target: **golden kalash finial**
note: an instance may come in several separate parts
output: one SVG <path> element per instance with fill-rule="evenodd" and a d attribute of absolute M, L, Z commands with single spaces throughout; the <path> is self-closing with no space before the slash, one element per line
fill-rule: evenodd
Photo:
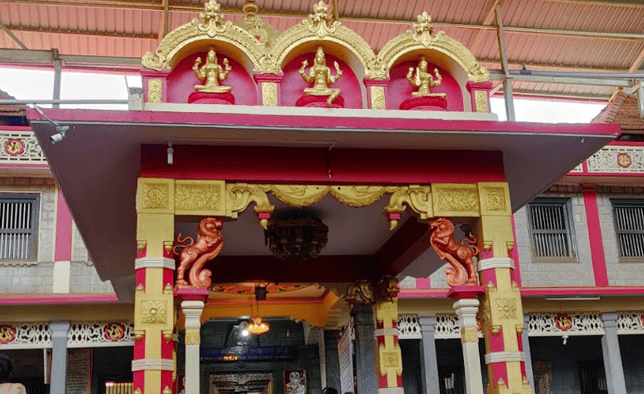
<path fill-rule="evenodd" d="M 428 63 L 423 55 L 415 69 L 415 77 L 414 74 L 414 68 L 410 66 L 407 77 L 412 86 L 417 87 L 418 91 L 412 93 L 412 97 L 446 97 L 446 93 L 431 93 L 431 88 L 441 86 L 442 78 L 437 68 L 434 69 L 436 79 L 427 71 Z"/>
<path fill-rule="evenodd" d="M 343 75 L 337 61 L 333 63 L 336 70 L 336 76 L 331 75 L 331 69 L 326 66 L 326 61 L 324 52 L 322 47 L 318 47 L 313 65 L 310 70 L 308 77 L 305 72 L 305 69 L 308 63 L 305 59 L 299 72 L 305 82 L 309 83 L 313 82 L 314 83 L 313 87 L 305 88 L 303 92 L 308 95 L 317 96 L 329 96 L 327 103 L 330 107 L 333 101 L 340 95 L 341 91 L 339 88 L 330 88 L 327 86 L 334 83 Z"/>
<path fill-rule="evenodd" d="M 195 85 L 195 90 L 206 93 L 222 93 L 229 92 L 232 88 L 229 86 L 221 86 L 219 82 L 225 80 L 228 76 L 231 67 L 226 57 L 223 61 L 225 68 L 225 70 L 218 64 L 215 50 L 210 48 L 204 65 L 199 68 L 201 61 L 200 57 L 196 58 L 193 68 L 193 70 L 198 79 L 205 82 L 203 85 Z"/>

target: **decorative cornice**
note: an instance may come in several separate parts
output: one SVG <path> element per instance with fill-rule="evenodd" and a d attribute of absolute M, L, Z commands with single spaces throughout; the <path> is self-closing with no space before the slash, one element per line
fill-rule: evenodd
<path fill-rule="evenodd" d="M 175 260 L 173 259 L 161 257 L 144 257 L 135 259 L 135 269 L 152 268 L 164 268 L 168 269 L 175 270 L 176 266 Z"/>
<path fill-rule="evenodd" d="M 171 359 L 139 359 L 135 360 L 132 360 L 132 371 L 134 372 L 144 370 L 153 370 L 170 371 L 174 370 L 174 361 Z"/>
<path fill-rule="evenodd" d="M 524 352 L 516 351 L 504 351 L 502 352 L 493 352 L 485 354 L 485 360 L 486 364 L 489 364 L 501 362 L 526 362 L 526 357 Z"/>
<path fill-rule="evenodd" d="M 492 258 L 485 259 L 478 261 L 478 271 L 480 272 L 485 270 L 494 269 L 499 269 L 504 268 L 515 269 L 515 264 L 513 259 L 505 257 L 498 257 Z"/>

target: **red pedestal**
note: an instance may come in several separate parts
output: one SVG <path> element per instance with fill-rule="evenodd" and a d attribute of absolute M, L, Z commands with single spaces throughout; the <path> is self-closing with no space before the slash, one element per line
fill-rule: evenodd
<path fill-rule="evenodd" d="M 402 110 L 420 110 L 443 111 L 447 111 L 447 102 L 446 98 L 442 97 L 434 96 L 428 96 L 424 97 L 413 98 L 406 100 L 401 103 L 399 108 Z"/>
<path fill-rule="evenodd" d="M 189 95 L 188 99 L 188 103 L 205 104 L 215 104 L 234 105 L 235 101 L 234 97 L 230 92 L 222 93 L 208 93 L 196 91 Z"/>
<path fill-rule="evenodd" d="M 209 293 L 208 289 L 196 288 L 183 288 L 174 291 L 174 296 L 182 301 L 205 301 Z"/>
<path fill-rule="evenodd" d="M 463 285 L 459 286 L 455 286 L 450 289 L 448 293 L 449 297 L 456 301 L 463 299 L 474 299 L 481 295 L 485 293 L 485 287 L 478 285 Z"/>
<path fill-rule="evenodd" d="M 344 108 L 344 100 L 342 96 L 337 97 L 333 102 L 331 106 L 329 107 L 327 103 L 328 96 L 320 96 L 304 95 L 296 101 L 296 106 L 301 107 L 314 107 L 335 108 Z"/>

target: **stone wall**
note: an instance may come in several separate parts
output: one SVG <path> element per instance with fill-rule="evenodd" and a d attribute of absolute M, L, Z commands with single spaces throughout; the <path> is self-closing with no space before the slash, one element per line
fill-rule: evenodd
<path fill-rule="evenodd" d="M 544 197 L 559 198 L 569 198 L 572 226 L 571 233 L 575 256 L 574 261 L 563 260 L 559 262 L 541 262 L 534 259 L 532 255 L 532 247 L 530 238 L 527 208 L 523 207 L 514 214 L 516 233 L 516 244 L 518 251 L 522 282 L 523 286 L 530 287 L 583 286 L 593 286 L 595 282 L 588 233 L 588 228 L 586 219 L 584 201 L 581 193 L 549 193 Z"/>
<path fill-rule="evenodd" d="M 609 283 L 612 286 L 639 286 L 644 285 L 644 258 L 638 261 L 621 261 L 613 214 L 611 199 L 644 199 L 644 188 L 603 187 L 598 189 L 598 206 L 605 258 Z"/>
<path fill-rule="evenodd" d="M 37 257 L 31 261 L 0 261 L 0 293 L 52 293 L 53 285 L 57 206 L 57 195 L 58 191 L 54 180 L 50 178 L 14 177 L 0 178 L 0 193 L 36 194 L 40 196 L 38 211 Z M 89 257 L 81 236 L 74 225 L 72 237 L 72 256 L 70 280 L 70 293 L 114 293 L 111 283 L 101 281 Z"/>

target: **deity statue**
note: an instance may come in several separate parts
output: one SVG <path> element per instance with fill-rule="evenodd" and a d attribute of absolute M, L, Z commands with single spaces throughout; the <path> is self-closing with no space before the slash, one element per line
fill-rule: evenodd
<path fill-rule="evenodd" d="M 442 78 L 437 68 L 434 69 L 436 80 L 428 70 L 428 63 L 423 55 L 415 69 L 415 77 L 414 74 L 414 68 L 410 66 L 407 78 L 413 87 L 417 87 L 418 91 L 412 93 L 412 97 L 446 97 L 446 93 L 431 93 L 431 88 L 441 86 Z"/>
<path fill-rule="evenodd" d="M 231 67 L 226 57 L 223 61 L 225 69 L 218 64 L 215 51 L 212 47 L 208 53 L 205 64 L 199 68 L 201 61 L 200 57 L 197 58 L 192 69 L 199 80 L 204 81 L 204 85 L 195 85 L 195 90 L 206 93 L 222 93 L 229 92 L 232 88 L 229 86 L 221 86 L 219 82 L 224 80 L 228 77 Z"/>
<path fill-rule="evenodd" d="M 334 83 L 342 76 L 342 72 L 337 62 L 334 62 L 336 72 L 335 76 L 331 75 L 331 69 L 326 66 L 326 61 L 324 52 L 322 48 L 318 47 L 313 65 L 309 71 L 308 77 L 305 72 L 308 62 L 304 60 L 300 69 L 299 72 L 304 81 L 308 83 L 314 82 L 313 87 L 305 88 L 303 92 L 308 95 L 317 96 L 329 96 L 327 100 L 328 106 L 331 106 L 333 101 L 340 95 L 341 91 L 339 88 L 330 88 L 327 86 Z"/>

